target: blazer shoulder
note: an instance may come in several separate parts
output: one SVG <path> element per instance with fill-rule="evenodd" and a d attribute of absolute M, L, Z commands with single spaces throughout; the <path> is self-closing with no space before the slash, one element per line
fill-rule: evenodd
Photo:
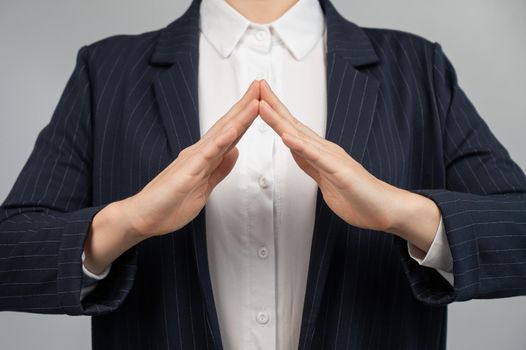
<path fill-rule="evenodd" d="M 130 65 L 136 67 L 142 63 L 147 64 L 162 29 L 136 34 L 118 34 L 106 37 L 85 45 L 81 50 L 85 50 L 91 67 L 99 67 L 110 61 L 116 62 L 117 60 L 120 62 L 119 66 L 126 67 Z"/>
<path fill-rule="evenodd" d="M 372 45 L 382 61 L 390 61 L 394 58 L 403 56 L 407 58 L 407 56 L 420 60 L 427 60 L 432 58 L 437 48 L 440 44 L 418 34 L 396 29 L 361 27 L 370 40 Z"/>
<path fill-rule="evenodd" d="M 371 40 L 374 44 L 382 46 L 388 45 L 396 42 L 406 46 L 412 45 L 418 48 L 423 48 L 434 47 L 437 43 L 430 39 L 415 33 L 410 32 L 398 29 L 382 28 L 365 27 L 361 27 L 362 29 Z"/>

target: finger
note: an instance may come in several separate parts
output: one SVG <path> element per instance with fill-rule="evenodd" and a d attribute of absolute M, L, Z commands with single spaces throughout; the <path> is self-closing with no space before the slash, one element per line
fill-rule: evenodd
<path fill-rule="evenodd" d="M 290 134 L 284 132 L 282 139 L 285 145 L 308 162 L 319 171 L 321 171 L 331 175 L 336 173 L 338 170 L 338 164 L 340 163 L 340 159 L 333 156 L 331 153 L 325 152 L 320 148 L 313 144 L 305 140 Z"/>
<path fill-rule="evenodd" d="M 203 158 L 208 161 L 210 161 L 214 159 L 222 156 L 226 151 L 228 146 L 230 146 L 237 138 L 238 132 L 231 124 L 226 125 L 222 131 L 216 138 L 212 139 L 203 146 L 201 150 Z"/>
<path fill-rule="evenodd" d="M 211 174 L 209 178 L 209 192 L 211 192 L 216 186 L 219 183 L 230 173 L 234 166 L 238 158 L 239 153 L 238 149 L 235 147 L 223 156 L 223 160 L 218 166 Z"/>
<path fill-rule="evenodd" d="M 241 133 L 228 147 L 225 152 L 225 153 L 229 151 L 236 146 L 245 133 L 247 129 L 241 132 Z"/>
<path fill-rule="evenodd" d="M 254 100 L 259 100 L 260 94 L 259 84 L 257 80 L 254 80 L 249 86 L 247 90 L 240 100 L 233 105 L 225 114 L 225 115 L 218 119 L 203 136 L 201 139 L 205 139 L 211 136 L 216 133 L 223 128 L 225 124 L 226 124 L 240 114 L 241 111 L 245 108 Z"/>
<path fill-rule="evenodd" d="M 258 107 L 258 100 L 253 100 L 246 109 L 242 110 L 236 120 L 230 122 L 224 126 L 222 130 L 218 133 L 216 137 L 205 140 L 198 149 L 198 152 L 201 153 L 204 159 L 209 162 L 216 158 L 221 156 L 233 148 L 250 125 L 257 115 Z"/>
<path fill-rule="evenodd" d="M 259 110 L 261 118 L 281 137 L 285 132 L 298 136 L 299 132 L 290 121 L 284 118 L 280 115 L 265 101 L 261 100 L 259 103 Z"/>
<path fill-rule="evenodd" d="M 346 153 L 336 144 L 326 139 L 318 134 L 306 125 L 294 117 L 286 107 L 279 99 L 271 89 L 266 81 L 261 81 L 261 92 L 260 111 L 264 110 L 265 115 L 260 114 L 264 120 L 267 118 L 269 123 L 271 122 L 277 124 L 276 128 L 280 128 L 284 132 L 288 130 L 287 123 L 297 131 L 290 134 L 296 135 L 302 139 L 313 143 L 323 150 L 332 154 L 336 157 L 346 157 Z M 280 120 L 283 125 L 279 126 Z M 274 113 L 269 112 L 274 110 Z"/>
<path fill-rule="evenodd" d="M 260 104 L 260 117 L 264 120 L 281 138 L 284 133 L 287 133 L 303 140 L 315 144 L 322 149 L 329 148 L 329 144 L 320 142 L 318 138 L 312 138 L 305 134 L 302 130 L 295 126 L 288 120 L 282 117 L 265 101 L 261 99 Z M 334 152 L 328 149 L 327 152 Z"/>
<path fill-rule="evenodd" d="M 293 158 L 300 168 L 308 175 L 317 183 L 320 183 L 321 177 L 319 172 L 307 161 L 300 156 L 295 151 L 291 150 L 291 154 Z"/>
<path fill-rule="evenodd" d="M 347 154 L 340 146 L 322 138 L 309 128 L 301 123 L 297 123 L 293 124 L 290 120 L 283 117 L 273 109 L 271 105 L 263 99 L 259 102 L 260 108 L 260 116 L 281 138 L 285 132 L 287 133 L 316 146 L 316 148 L 323 150 L 324 152 L 342 160 L 346 158 Z"/>
<path fill-rule="evenodd" d="M 288 109 L 281 101 L 273 91 L 270 86 L 266 80 L 260 80 L 260 92 L 261 100 L 265 101 L 279 114 L 283 117 L 287 119 L 291 122 L 293 122 L 297 119 L 292 116 L 292 115 Z"/>
<path fill-rule="evenodd" d="M 265 101 L 281 116 L 289 121 L 294 126 L 299 129 L 307 135 L 317 140 L 325 140 L 323 138 L 295 117 L 292 114 L 282 101 L 280 100 L 271 88 L 269 84 L 264 79 L 260 83 L 260 92 L 261 100 Z"/>
<path fill-rule="evenodd" d="M 231 127 L 227 127 L 219 137 L 208 141 L 197 148 L 196 148 L 183 159 L 182 160 L 185 173 L 193 177 L 202 177 L 211 172 L 217 159 L 220 158 L 227 148 L 236 138 L 236 132 Z"/>
<path fill-rule="evenodd" d="M 259 107 L 259 100 L 252 100 L 249 104 L 247 108 L 242 111 L 238 116 L 227 125 L 231 127 L 235 130 L 236 134 L 235 140 L 228 145 L 224 152 L 231 150 L 239 141 L 253 122 L 258 115 Z"/>
<path fill-rule="evenodd" d="M 241 137 L 244 133 L 250 126 L 258 115 L 259 113 L 259 100 L 253 98 L 248 104 L 246 108 L 242 110 L 239 114 L 232 119 L 229 123 L 239 132 L 238 137 Z"/>
<path fill-rule="evenodd" d="M 227 123 L 230 119 L 236 118 L 234 117 L 239 114 L 252 100 L 259 100 L 260 96 L 260 90 L 258 81 L 254 80 L 249 86 L 243 96 L 229 109 L 225 115 L 218 120 L 215 124 L 219 128 L 221 128 L 223 124 Z"/>

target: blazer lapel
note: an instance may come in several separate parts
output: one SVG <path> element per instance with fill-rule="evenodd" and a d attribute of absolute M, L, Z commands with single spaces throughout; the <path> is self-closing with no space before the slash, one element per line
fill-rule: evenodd
<path fill-rule="evenodd" d="M 198 105 L 198 99 L 199 19 L 199 0 L 194 0 L 186 12 L 174 22 L 162 30 L 156 47 L 150 61 L 153 65 L 164 66 L 156 78 L 154 84 L 155 96 L 164 128 L 167 136 L 171 156 L 175 159 L 180 151 L 200 139 L 200 133 Z M 208 327 L 214 342 L 216 349 L 222 349 L 222 344 L 218 320 L 214 302 L 208 262 L 205 225 L 205 209 L 189 224 L 194 245 L 196 264 L 202 293 L 206 307 Z"/>
<path fill-rule="evenodd" d="M 357 69 L 361 66 L 374 64 L 379 61 L 370 41 L 363 30 L 340 15 L 329 0 L 319 0 L 325 14 L 327 27 L 327 118 L 326 139 L 339 144 L 357 161 L 361 163 L 375 114 L 379 82 L 372 77 Z M 308 275 L 300 337 L 299 350 L 310 349 L 315 331 L 316 320 L 323 294 L 336 235 L 346 229 L 346 223 L 333 213 L 324 201 L 320 190 L 318 190 L 315 223 L 312 241 Z"/>
<path fill-rule="evenodd" d="M 155 95 L 158 104 L 163 125 L 167 134 L 170 153 L 174 159 L 178 156 L 179 151 L 196 142 L 200 137 L 198 113 L 196 65 L 197 57 L 191 54 L 178 56 L 172 67 L 159 74 L 154 84 Z"/>
<path fill-rule="evenodd" d="M 152 64 L 166 67 L 158 73 L 154 83 L 154 90 L 163 125 L 167 134 L 170 154 L 175 158 L 181 150 L 200 139 L 197 92 L 198 46 L 199 35 L 198 18 L 199 1 L 194 1 L 186 12 L 174 22 L 162 30 L 154 52 L 150 60 Z"/>

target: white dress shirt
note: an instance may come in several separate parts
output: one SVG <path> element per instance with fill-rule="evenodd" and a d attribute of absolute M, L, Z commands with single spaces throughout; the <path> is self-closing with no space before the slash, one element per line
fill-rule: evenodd
<path fill-rule="evenodd" d="M 215 188 L 206 204 L 206 234 L 211 281 L 223 344 L 226 350 L 271 349 L 294 349 L 298 347 L 315 214 L 317 184 L 299 168 L 278 135 L 258 117 L 238 143 L 239 158 L 231 173 Z M 202 0 L 200 11 L 201 32 L 199 45 L 198 90 L 200 131 L 202 135 L 239 99 L 254 79 L 266 79 L 278 96 L 295 116 L 321 136 L 325 136 L 327 105 L 325 19 L 318 0 L 299 0 L 281 17 L 269 24 L 253 24 L 223 0 Z M 408 243 L 409 254 L 421 264 L 435 268 L 452 284 L 452 260 L 441 218 L 436 237 L 427 255 Z M 91 274 L 84 266 L 84 272 L 93 279 L 103 278 L 110 271 L 111 266 L 99 276 Z M 95 284 L 83 289 L 81 298 L 94 288 Z"/>
<path fill-rule="evenodd" d="M 295 349 L 298 344 L 314 222 L 317 184 L 297 166 L 288 149 L 277 134 L 258 116 L 238 144 L 239 158 L 231 173 L 214 190 L 206 204 L 206 232 L 211 280 L 224 349 Z M 259 25 L 252 23 L 222 0 L 204 0 L 201 4 L 201 29 L 198 89 L 201 133 L 206 132 L 242 95 L 254 79 L 266 79 L 291 112 L 320 135 L 324 135 L 326 126 L 326 75 L 325 68 L 324 15 L 317 0 L 299 1 L 273 24 Z"/>

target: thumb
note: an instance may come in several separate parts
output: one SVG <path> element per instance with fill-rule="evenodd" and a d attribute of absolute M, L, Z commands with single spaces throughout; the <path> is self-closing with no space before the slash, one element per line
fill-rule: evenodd
<path fill-rule="evenodd" d="M 223 155 L 223 160 L 218 166 L 210 175 L 208 182 L 210 191 L 212 191 L 215 186 L 219 183 L 230 173 L 234 166 L 238 158 L 239 152 L 236 146 Z"/>

